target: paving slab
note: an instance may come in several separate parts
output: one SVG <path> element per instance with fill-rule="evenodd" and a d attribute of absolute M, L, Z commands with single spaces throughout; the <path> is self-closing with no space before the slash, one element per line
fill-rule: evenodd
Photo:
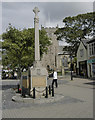
<path fill-rule="evenodd" d="M 58 99 L 58 95 L 61 96 L 63 96 L 62 99 L 60 99 L 56 101 L 50 102 L 44 101 L 48 99 L 44 98 L 43 100 L 41 99 L 43 98 L 35 100 L 38 101 L 33 103 L 31 101 L 30 103 L 24 102 L 16 102 L 12 101 L 12 97 L 17 95 L 15 93 L 12 89 L 7 89 L 3 90 L 3 110 L 2 112 L 3 118 L 93 118 L 93 85 L 89 83 L 94 81 L 92 81 L 87 79 L 74 78 L 72 82 L 70 79 L 70 76 L 65 76 L 59 80 L 59 83 L 58 88 L 55 88 L 55 94 L 57 97 Z M 50 83 L 52 80 L 51 78 Z"/>

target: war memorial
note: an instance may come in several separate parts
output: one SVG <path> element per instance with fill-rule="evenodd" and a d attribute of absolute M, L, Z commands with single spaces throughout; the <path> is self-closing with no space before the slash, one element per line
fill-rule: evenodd
<path fill-rule="evenodd" d="M 52 102 L 60 99 L 64 97 L 64 96 L 57 95 L 56 97 L 54 94 L 54 86 L 50 83 L 51 84 L 47 84 L 48 74 L 48 73 L 47 69 L 43 66 L 41 60 L 40 61 L 40 56 L 39 39 L 39 19 L 38 14 L 40 11 L 36 6 L 33 10 L 33 11 L 35 14 L 34 20 L 35 36 L 35 60 L 32 67 L 29 67 L 28 71 L 26 72 L 22 72 L 21 77 L 20 86 L 18 83 L 18 88 L 16 92 L 17 94 L 17 95 L 12 97 L 12 100 L 17 102 L 21 101 L 19 102 L 33 102 L 33 99 L 36 99 L 35 103 L 36 102 L 38 102 L 40 100 L 41 103 L 42 100 L 40 99 L 39 98 L 45 99 L 48 98 L 48 100 L 44 100 L 44 102 Z"/>
<path fill-rule="evenodd" d="M 29 61 L 24 60 L 24 65 L 23 69 L 19 73 L 21 72 L 21 79 L 20 77 L 16 79 L 11 78 L 2 79 L 2 83 L 0 91 L 2 93 L 2 97 L 1 101 L 2 105 L 0 106 L 2 113 L 2 118 L 9 118 L 7 119 L 14 118 L 24 118 L 22 119 L 31 118 L 59 118 L 82 119 L 91 120 L 94 116 L 94 99 L 93 93 L 95 89 L 95 81 L 92 80 L 94 79 L 87 78 L 76 75 L 76 71 L 74 71 L 75 69 L 70 69 L 73 62 L 74 63 L 75 62 L 72 55 L 63 50 L 63 46 L 59 46 L 57 36 L 55 32 L 59 27 L 58 26 L 52 27 L 46 25 L 42 22 L 41 30 L 45 30 L 47 36 L 52 44 L 52 45 L 48 46 L 48 51 L 46 55 L 44 52 L 42 57 L 42 46 L 40 46 L 42 43 L 44 39 L 39 39 L 43 36 L 40 36 L 40 29 L 39 25 L 41 20 L 39 19 L 43 13 L 43 8 L 39 7 L 35 7 L 37 4 L 34 7 L 34 3 L 33 2 L 33 7 L 29 5 L 28 4 L 28 10 L 31 11 L 31 7 L 33 9 L 32 13 L 35 17 L 31 17 L 33 21 L 34 25 L 33 30 L 33 35 L 31 30 L 29 31 L 30 33 L 30 39 L 28 38 L 28 34 L 25 34 L 27 38 L 28 39 L 26 39 L 30 46 L 28 47 L 33 48 L 32 50 L 28 52 L 25 53 L 29 53 L 27 58 Z M 83 63 L 81 60 L 84 60 L 85 54 L 80 54 L 82 50 L 86 50 L 88 49 L 82 41 L 78 49 L 79 49 L 77 55 L 77 61 Z M 57 77 L 58 87 L 56 87 L 56 84 L 52 86 L 54 79 L 54 74 L 50 74 L 57 68 L 56 72 L 57 72 L 58 76 Z M 56 9 L 55 9 L 51 9 L 51 10 L 50 16 L 52 12 L 55 16 L 59 17 L 57 11 L 57 6 Z M 92 56 L 91 57 L 88 61 L 89 68 L 91 64 L 92 65 L 94 66 Z M 65 11 L 61 9 L 61 14 L 63 16 L 66 10 Z M 88 42 L 89 45 L 94 45 L 91 43 L 95 40 Z M 32 41 L 32 36 L 33 38 L 33 42 L 34 43 L 30 44 L 29 40 Z M 24 12 L 24 18 L 28 16 L 29 17 L 33 15 L 25 16 L 25 11 Z M 22 43 L 21 41 L 21 46 L 24 42 L 21 36 Z M 48 15 L 44 13 L 45 17 L 49 17 Z M 50 10 L 45 7 L 45 11 L 46 11 Z M 80 64 L 81 68 L 83 68 L 83 64 Z M 55 3 L 51 3 L 53 8 L 53 7 Z M 29 19 L 30 21 L 30 27 L 31 25 L 31 19 Z M 25 65 L 28 62 L 27 67 L 27 69 Z M 34 56 L 33 59 L 29 56 Z M 73 66 L 73 68 L 75 68 L 78 66 Z M 20 12 L 20 16 L 23 16 L 21 13 Z M 23 8 L 26 10 L 27 8 L 25 9 L 25 5 Z M 55 11 L 57 13 L 55 15 L 54 13 Z M 52 22 L 52 26 L 53 26 L 53 20 Z M 20 6 L 21 7 L 21 11 L 22 11 L 22 7 Z M 16 12 L 18 11 L 16 8 Z M 62 32 L 64 32 L 63 30 L 62 28 Z M 90 70 L 94 70 L 94 68 Z M 69 33 L 69 31 L 66 32 Z M 83 75 L 85 75 L 84 72 Z M 57 5 L 58 7 L 58 2 Z M 7 15 L 9 18 L 8 14 Z M 30 29 L 32 28 L 27 28 Z M 35 33 L 35 38 L 34 36 Z M 21 58 L 21 53 L 20 56 Z M 49 69 L 46 68 L 48 67 Z M 61 4 L 60 7 L 61 8 Z"/>

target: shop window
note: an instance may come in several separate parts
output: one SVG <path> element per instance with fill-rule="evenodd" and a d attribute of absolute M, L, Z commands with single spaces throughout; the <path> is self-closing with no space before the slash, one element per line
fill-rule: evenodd
<path fill-rule="evenodd" d="M 95 63 L 92 64 L 92 69 L 93 77 L 95 77 Z"/>

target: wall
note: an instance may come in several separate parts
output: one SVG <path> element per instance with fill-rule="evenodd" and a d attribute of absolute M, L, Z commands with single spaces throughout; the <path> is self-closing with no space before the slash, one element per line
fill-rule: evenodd
<path fill-rule="evenodd" d="M 48 47 L 48 50 L 47 55 L 45 52 L 41 60 L 42 61 L 42 65 L 45 67 L 47 67 L 48 64 L 52 70 L 53 68 L 54 70 L 55 65 L 57 68 L 58 58 L 58 47 L 59 47 L 56 35 L 53 33 L 58 29 L 56 28 L 41 28 L 46 30 L 44 31 L 46 31 L 49 38 L 51 38 L 51 43 L 53 44 Z"/>
<path fill-rule="evenodd" d="M 79 68 L 79 62 L 84 61 L 88 59 L 87 50 L 84 46 L 82 42 L 81 42 L 78 49 L 77 54 L 77 68 Z M 81 58 L 80 54 L 80 50 L 83 49 L 83 56 Z"/>
<path fill-rule="evenodd" d="M 88 77 L 90 77 L 91 78 L 92 77 L 92 78 L 95 78 L 95 46 L 93 46 L 93 48 L 92 48 L 92 45 L 91 44 L 95 45 L 95 42 L 91 42 L 90 44 L 87 45 L 88 48 L 88 61 L 87 61 L 87 68 L 88 68 Z M 89 48 L 89 45 L 91 45 L 91 53 L 90 53 L 90 48 Z M 93 49 L 94 52 L 93 54 L 91 54 L 92 53 L 92 49 Z M 91 54 L 91 55 L 90 54 Z"/>

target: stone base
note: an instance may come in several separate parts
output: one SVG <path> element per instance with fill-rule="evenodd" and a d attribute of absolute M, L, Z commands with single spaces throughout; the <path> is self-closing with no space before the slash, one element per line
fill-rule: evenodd
<path fill-rule="evenodd" d="M 35 90 L 36 88 L 35 94 L 36 98 L 40 98 L 45 96 L 44 95 L 46 94 L 46 88 L 39 87 L 38 89 L 36 86 Z M 33 90 L 32 88 L 30 94 L 33 95 Z"/>
<path fill-rule="evenodd" d="M 47 84 L 47 79 L 48 73 L 45 67 L 42 66 L 41 61 L 35 61 L 34 64 L 33 68 L 30 69 L 31 75 L 31 92 L 35 86 L 35 91 L 36 89 L 35 93 L 37 98 L 40 98 L 42 96 L 44 96 L 42 95 L 46 92 L 45 91 Z"/>
<path fill-rule="evenodd" d="M 40 98 L 32 99 L 34 98 L 29 98 L 25 97 L 27 98 L 22 98 L 21 95 L 18 94 L 18 95 L 12 97 L 12 101 L 17 102 L 31 103 L 39 104 L 50 103 L 56 102 L 63 99 L 65 97 L 62 95 L 55 94 L 54 98 L 53 96 L 52 98 L 49 94 L 47 99 L 46 97 L 45 99 L 45 96 L 43 96 Z"/>
<path fill-rule="evenodd" d="M 48 73 L 45 67 L 42 66 L 41 61 L 35 61 L 33 69 L 32 67 L 30 71 L 31 71 L 31 90 L 33 87 L 40 88 L 45 88 L 47 85 L 47 79 Z"/>

